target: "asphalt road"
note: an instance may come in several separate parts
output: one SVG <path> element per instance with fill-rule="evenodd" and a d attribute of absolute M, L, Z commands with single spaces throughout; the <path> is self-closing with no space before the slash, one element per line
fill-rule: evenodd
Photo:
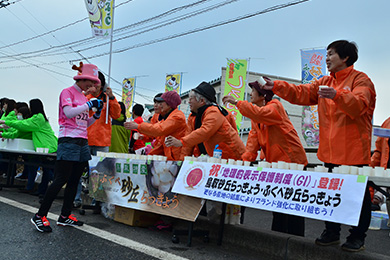
<path fill-rule="evenodd" d="M 106 218 L 101 215 L 96 215 L 89 211 L 83 216 L 79 216 L 78 211 L 74 212 L 78 219 L 85 221 L 85 225 L 79 228 L 56 226 L 56 222 L 63 201 L 59 199 L 54 202 L 48 217 L 53 229 L 52 233 L 44 233 L 38 232 L 29 220 L 37 210 L 39 205 L 38 198 L 31 195 L 18 193 L 16 188 L 4 188 L 0 192 L 0 243 L 1 247 L 0 258 L 9 260 L 18 259 L 111 259 L 212 259 L 267 259 L 240 248 L 222 245 L 218 247 L 213 239 L 208 243 L 204 243 L 199 239 L 194 239 L 191 247 L 186 247 L 186 237 L 181 237 L 181 244 L 172 244 L 171 239 L 171 232 L 152 231 L 146 228 L 134 227 L 122 224 Z"/>

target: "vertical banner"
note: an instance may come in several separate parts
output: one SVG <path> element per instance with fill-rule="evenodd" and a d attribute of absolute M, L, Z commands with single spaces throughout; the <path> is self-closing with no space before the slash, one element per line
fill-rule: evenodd
<path fill-rule="evenodd" d="M 302 84 L 310 83 L 323 77 L 326 73 L 326 65 L 325 61 L 326 57 L 326 49 L 313 49 L 311 50 L 301 50 L 302 79 Z M 317 147 L 319 143 L 319 129 L 318 116 L 317 105 L 313 106 L 304 106 L 302 114 L 302 134 L 306 142 L 307 146 L 313 147 Z"/>
<path fill-rule="evenodd" d="M 125 78 L 122 82 L 122 101 L 125 105 L 126 109 L 126 117 L 129 118 L 131 117 L 131 113 L 130 109 L 132 108 L 134 98 L 135 82 L 136 82 L 135 77 L 133 78 Z"/>
<path fill-rule="evenodd" d="M 227 59 L 227 64 L 225 80 L 224 91 L 224 96 L 227 95 L 233 96 L 236 100 L 244 100 L 245 94 L 246 83 L 247 67 L 248 61 L 245 59 Z M 226 104 L 227 110 L 231 112 L 235 119 L 238 128 L 240 128 L 240 124 L 242 120 L 242 116 L 237 107 L 231 104 Z"/>
<path fill-rule="evenodd" d="M 166 75 L 165 88 L 165 92 L 174 90 L 175 91 L 180 95 L 181 93 L 181 89 L 182 73 L 177 73 L 179 74 L 168 74 Z"/>
<path fill-rule="evenodd" d="M 112 15 L 114 0 L 84 0 L 85 2 L 89 17 L 92 31 L 92 35 L 98 37 L 105 37 L 110 36 L 113 18 L 113 13 Z"/>

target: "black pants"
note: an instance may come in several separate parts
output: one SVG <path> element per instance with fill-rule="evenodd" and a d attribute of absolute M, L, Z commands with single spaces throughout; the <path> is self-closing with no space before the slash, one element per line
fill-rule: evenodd
<path fill-rule="evenodd" d="M 292 215 L 285 214 L 276 212 L 273 212 L 272 228 L 270 228 L 274 231 L 276 231 L 291 234 L 299 236 L 304 236 L 305 228 L 305 218 L 303 217 Z"/>
<path fill-rule="evenodd" d="M 365 237 L 366 237 L 366 233 L 369 227 L 371 219 L 371 198 L 368 185 L 367 185 L 364 196 L 363 201 L 362 208 L 360 213 L 360 217 L 359 221 L 358 226 L 352 226 L 350 230 L 350 236 L 347 238 L 356 238 L 364 241 Z M 326 220 L 325 224 L 326 230 L 339 234 L 341 229 L 341 225 L 340 223 L 328 222 Z M 328 167 L 330 172 L 337 165 L 325 163 L 325 167 Z M 363 165 L 357 165 L 356 166 L 360 167 Z"/>
<path fill-rule="evenodd" d="M 73 205 L 73 203 L 76 193 L 78 184 L 81 176 L 85 168 L 88 167 L 88 161 L 84 162 L 71 161 L 57 160 L 55 166 L 55 174 L 53 183 L 49 186 L 39 210 L 37 214 L 40 216 L 47 216 L 47 215 L 54 200 L 62 187 L 66 184 L 64 195 L 63 206 L 62 205 L 61 215 L 66 216 L 70 216 Z"/>

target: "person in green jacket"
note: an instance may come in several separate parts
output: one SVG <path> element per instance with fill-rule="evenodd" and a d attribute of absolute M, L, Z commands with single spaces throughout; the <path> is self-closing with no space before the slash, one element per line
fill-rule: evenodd
<path fill-rule="evenodd" d="M 57 138 L 54 133 L 51 127 L 44 111 L 43 102 L 39 99 L 33 99 L 29 102 L 31 113 L 31 117 L 27 119 L 21 120 L 0 120 L 0 124 L 4 124 L 17 130 L 26 132 L 30 131 L 32 134 L 32 139 L 34 148 L 49 148 L 49 153 L 55 153 L 57 150 Z M 53 170 L 43 167 L 43 174 L 41 183 L 38 188 L 38 193 L 42 198 L 46 191 L 49 181 L 53 179 Z M 27 186 L 25 192 L 28 193 L 32 193 L 37 172 L 37 167 L 29 167 L 29 174 Z"/>
<path fill-rule="evenodd" d="M 121 110 L 121 114 L 119 118 L 115 120 L 116 119 L 112 119 L 112 128 L 111 141 L 111 145 L 109 148 L 109 152 L 124 153 L 128 153 L 129 141 L 130 143 L 131 130 L 128 130 L 124 128 L 124 122 L 126 122 L 126 110 L 125 106 L 123 102 L 117 102 L 120 104 Z"/>

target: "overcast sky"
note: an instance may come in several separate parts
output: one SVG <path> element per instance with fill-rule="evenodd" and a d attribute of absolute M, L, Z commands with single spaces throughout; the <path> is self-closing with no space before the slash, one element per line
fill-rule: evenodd
<path fill-rule="evenodd" d="M 297 79 L 301 77 L 300 49 L 325 47 L 332 41 L 342 39 L 355 41 L 359 48 L 359 58 L 355 65 L 355 69 L 365 72 L 375 84 L 377 95 L 377 100 L 373 124 L 380 125 L 390 114 L 387 102 L 390 96 L 387 77 L 389 73 L 390 47 L 389 35 L 390 21 L 388 14 L 390 7 L 390 1 L 386 0 L 365 1 L 361 0 L 312 0 L 205 30 L 204 28 L 280 5 L 285 5 L 294 1 L 264 0 L 239 0 L 235 1 L 209 0 L 186 8 L 174 9 L 200 1 L 196 0 L 167 0 L 163 1 L 149 0 L 115 0 L 114 29 L 123 29 L 114 34 L 113 51 L 126 50 L 112 55 L 111 86 L 117 94 L 121 94 L 121 86 L 115 82 L 127 77 L 137 76 L 135 101 L 142 104 L 152 102 L 152 98 L 156 93 L 164 91 L 165 73 L 183 72 L 183 92 L 195 87 L 202 81 L 210 81 L 221 76 L 221 68 L 226 66 L 226 58 L 250 58 L 249 71 Z M 0 41 L 0 82 L 1 96 L 27 102 L 33 98 L 42 98 L 46 111 L 54 130 L 58 131 L 57 115 L 58 111 L 58 97 L 62 89 L 72 85 L 75 71 L 71 70 L 71 61 L 75 63 L 83 57 L 95 64 L 104 72 L 108 74 L 109 56 L 104 54 L 110 50 L 107 40 L 95 39 L 86 40 L 92 36 L 84 0 L 59 1 L 45 0 L 9 0 L 16 3 L 0 9 L 1 36 Z M 48 56 L 37 51 L 45 49 L 57 54 Z M 69 48 L 68 43 L 80 43 Z M 144 32 L 158 25 L 161 27 Z M 185 16 L 189 18 L 173 22 Z M 63 49 L 57 47 L 63 45 L 68 47 Z M 172 24 L 163 26 L 167 21 Z M 188 33 L 197 29 L 197 33 Z M 153 18 L 148 22 L 138 23 Z M 19 55 L 28 52 L 32 54 Z"/>

